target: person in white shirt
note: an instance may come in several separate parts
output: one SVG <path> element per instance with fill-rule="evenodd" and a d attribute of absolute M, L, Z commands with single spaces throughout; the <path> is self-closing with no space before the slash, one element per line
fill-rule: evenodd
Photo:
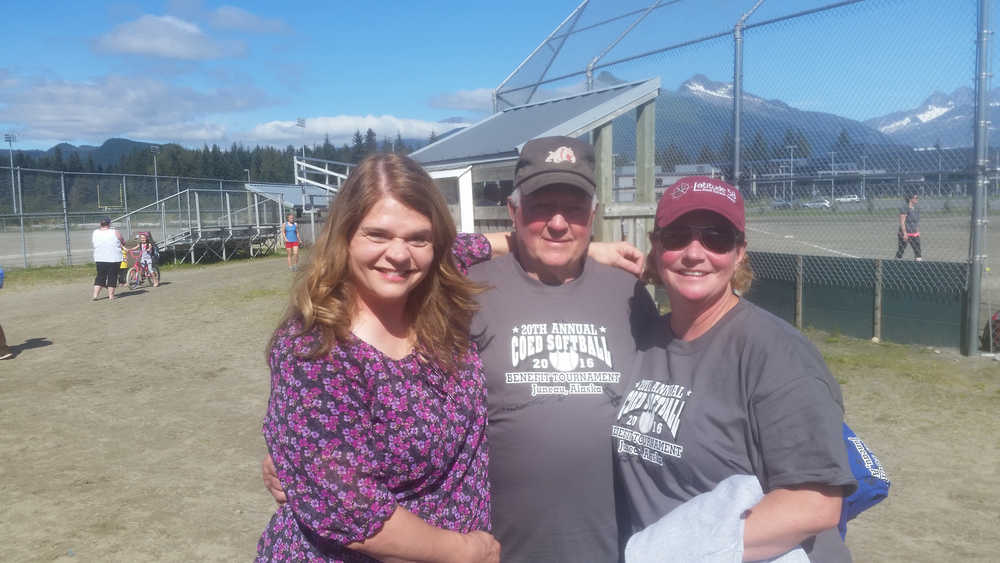
<path fill-rule="evenodd" d="M 107 288 L 108 300 L 113 300 L 117 284 L 118 272 L 121 261 L 124 239 L 118 231 L 111 227 L 111 220 L 108 216 L 101 220 L 99 228 L 94 230 L 92 234 L 93 254 L 97 272 L 94 282 L 92 300 L 98 300 L 101 288 Z"/>

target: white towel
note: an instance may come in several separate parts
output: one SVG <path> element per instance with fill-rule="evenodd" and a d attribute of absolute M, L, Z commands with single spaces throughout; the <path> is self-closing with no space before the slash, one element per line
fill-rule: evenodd
<path fill-rule="evenodd" d="M 635 534 L 629 539 L 625 551 L 625 563 L 695 562 L 712 563 L 741 563 L 743 552 L 744 512 L 758 503 L 764 495 L 758 479 L 751 475 L 734 475 L 722 481 L 711 491 L 698 495 L 679 506 L 651 525 Z M 809 559 L 802 548 L 796 548 L 770 561 L 782 563 L 808 563 Z"/>

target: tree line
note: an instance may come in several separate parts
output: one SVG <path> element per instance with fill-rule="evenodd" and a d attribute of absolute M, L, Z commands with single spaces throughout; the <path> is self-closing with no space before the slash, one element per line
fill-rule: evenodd
<path fill-rule="evenodd" d="M 426 143 L 405 141 L 399 132 L 395 137 L 380 137 L 370 128 L 363 132 L 357 129 L 350 143 L 337 147 L 326 134 L 323 143 L 301 146 L 288 145 L 283 148 L 256 145 L 252 148 L 236 142 L 226 149 L 216 144 L 190 149 L 171 143 L 158 146 L 155 173 L 160 176 L 176 176 L 245 181 L 247 169 L 253 182 L 293 183 L 292 156 L 299 155 L 337 161 L 356 163 L 369 154 L 379 151 L 407 154 Z M 143 145 L 119 157 L 118 162 L 108 165 L 95 164 L 92 154 L 81 157 L 79 152 L 71 151 L 66 154 L 59 146 L 38 156 L 20 151 L 14 153 L 14 167 L 61 171 L 116 174 L 154 174 L 153 145 Z M 428 142 L 436 140 L 437 134 L 432 132 Z"/>
<path fill-rule="evenodd" d="M 67 173 L 63 179 L 55 174 L 22 171 L 21 179 L 24 212 L 53 212 L 61 210 L 62 191 L 65 186 L 67 206 L 71 212 L 90 211 L 120 202 L 125 190 L 130 210 L 155 201 L 156 184 L 149 178 L 116 179 L 115 175 L 127 174 L 154 175 L 153 145 L 137 143 L 136 148 L 122 155 L 116 163 L 109 165 L 95 164 L 92 154 L 64 151 L 58 146 L 38 156 L 15 150 L 13 158 L 14 166 L 23 169 L 53 170 Z M 235 142 L 226 150 L 216 144 L 190 149 L 172 143 L 156 146 L 156 176 L 161 178 L 162 196 L 171 193 L 164 182 L 167 177 L 202 178 L 246 182 L 248 177 L 255 183 L 294 183 L 292 156 L 299 155 L 336 161 L 356 163 L 372 152 L 382 151 L 406 154 L 426 144 L 404 140 L 398 132 L 395 137 L 379 137 L 371 128 L 364 132 L 356 130 L 351 142 L 338 147 L 326 135 L 322 143 L 303 146 L 289 145 L 283 148 L 257 145 L 251 148 Z M 10 188 L 0 189 L 0 212 L 12 208 Z M 9 175 L 0 173 L 0 186 L 9 186 Z M 433 132 L 427 142 L 433 142 L 438 136 Z M 80 172 L 96 175 L 70 174 Z"/>

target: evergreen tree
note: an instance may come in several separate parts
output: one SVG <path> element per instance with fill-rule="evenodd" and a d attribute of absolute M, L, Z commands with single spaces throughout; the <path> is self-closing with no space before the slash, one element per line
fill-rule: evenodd
<path fill-rule="evenodd" d="M 399 130 L 397 134 L 394 145 L 394 152 L 401 154 L 408 154 L 409 152 Z"/>
<path fill-rule="evenodd" d="M 56 170 L 65 170 L 65 164 L 63 160 L 63 156 L 61 148 L 57 146 L 53 151 L 51 167 Z"/>
<path fill-rule="evenodd" d="M 756 131 L 752 141 L 746 152 L 748 160 L 762 163 L 767 160 L 768 149 L 768 145 L 766 140 L 760 131 Z"/>
<path fill-rule="evenodd" d="M 324 140 L 320 157 L 324 159 L 330 160 L 334 160 L 336 149 L 330 141 L 329 133 L 324 135 Z"/>
<path fill-rule="evenodd" d="M 688 156 L 675 144 L 671 143 L 664 150 L 657 154 L 656 159 L 656 163 L 661 166 L 664 171 L 669 172 L 673 172 L 675 166 L 689 162 Z"/>
<path fill-rule="evenodd" d="M 792 152 L 787 147 L 794 146 L 794 158 L 808 158 L 811 154 L 811 148 L 809 143 L 802 131 L 797 129 L 789 129 L 785 132 L 782 145 L 774 147 L 774 158 L 783 158 L 788 159 Z"/>
<path fill-rule="evenodd" d="M 428 140 L 428 144 L 432 144 L 438 140 L 438 136 L 434 130 L 432 130 L 429 136 Z"/>
<path fill-rule="evenodd" d="M 79 172 L 83 170 L 83 165 L 78 152 L 71 153 L 67 163 L 66 170 L 70 172 Z"/>
<path fill-rule="evenodd" d="M 378 149 L 377 136 L 375 132 L 370 128 L 368 128 L 365 134 L 364 143 L 364 155 L 367 156 L 376 153 Z"/>
<path fill-rule="evenodd" d="M 724 137 L 717 155 L 718 159 L 724 161 L 731 161 L 733 157 L 734 147 L 734 141 L 732 136 L 727 133 Z M 745 149 L 742 150 L 745 154 Z"/>
<path fill-rule="evenodd" d="M 852 145 L 851 140 L 846 130 L 847 129 L 842 128 L 834 145 L 833 150 L 839 153 L 845 153 L 849 150 Z"/>
<path fill-rule="evenodd" d="M 358 128 L 353 137 L 353 145 L 351 148 L 351 156 L 350 161 L 355 163 L 359 162 L 364 156 L 364 138 Z"/>
<path fill-rule="evenodd" d="M 713 163 L 715 160 L 715 156 L 710 147 L 706 145 L 702 145 L 697 158 L 697 163 L 703 164 L 706 163 Z"/>

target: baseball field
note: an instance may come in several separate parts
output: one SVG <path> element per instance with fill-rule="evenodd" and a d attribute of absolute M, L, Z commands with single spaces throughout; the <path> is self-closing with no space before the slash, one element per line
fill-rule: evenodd
<path fill-rule="evenodd" d="M 257 539 L 275 506 L 260 482 L 259 462 L 266 452 L 259 429 L 269 390 L 263 348 L 284 307 L 291 278 L 282 257 L 200 266 L 164 267 L 161 287 L 126 291 L 115 301 L 90 302 L 91 268 L 9 270 L 0 297 L 0 320 L 17 357 L 0 362 L 0 491 L 0 561 L 247 561 L 253 557 Z M 881 458 L 893 482 L 891 497 L 849 525 L 848 541 L 856 561 L 995 561 L 1000 550 L 1000 416 L 1000 363 L 987 358 L 965 358 L 957 352 L 853 340 L 834 334 L 810 333 L 843 387 L 848 422 Z"/>

